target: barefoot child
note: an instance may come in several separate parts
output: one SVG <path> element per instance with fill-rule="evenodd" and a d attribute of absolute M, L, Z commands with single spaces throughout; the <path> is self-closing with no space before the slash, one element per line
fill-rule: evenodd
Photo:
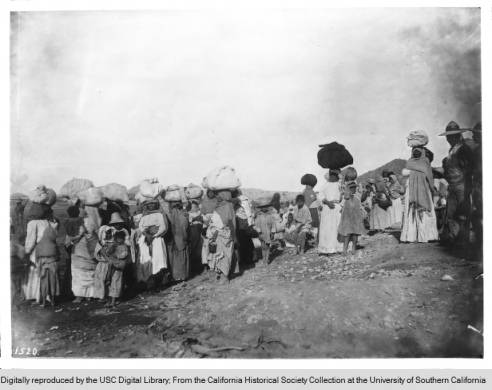
<path fill-rule="evenodd" d="M 270 246 L 272 242 L 273 236 L 275 232 L 276 222 L 273 215 L 270 211 L 270 202 L 264 201 L 260 201 L 258 204 L 258 214 L 257 214 L 254 222 L 255 228 L 258 231 L 261 244 L 262 256 L 264 264 L 269 264 L 270 250 Z"/>
<path fill-rule="evenodd" d="M 359 235 L 365 234 L 363 219 L 362 205 L 360 200 L 355 195 L 357 187 L 356 183 L 354 181 L 347 183 L 344 195 L 344 202 L 342 211 L 340 224 L 338 230 L 338 234 L 342 236 L 344 240 L 343 252 L 346 256 L 348 249 L 349 243 L 352 242 L 352 253 L 355 253 L 356 248 Z"/>

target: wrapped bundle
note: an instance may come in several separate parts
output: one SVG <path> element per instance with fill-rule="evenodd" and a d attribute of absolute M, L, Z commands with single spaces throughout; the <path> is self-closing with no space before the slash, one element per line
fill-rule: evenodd
<path fill-rule="evenodd" d="M 388 209 L 392 204 L 392 202 L 390 198 L 386 196 L 386 194 L 382 192 L 378 192 L 376 195 L 376 202 L 379 206 L 381 208 L 384 210 Z"/>
<path fill-rule="evenodd" d="M 110 200 L 115 201 L 120 201 L 126 203 L 128 203 L 129 199 L 127 188 L 125 186 L 115 183 L 111 183 L 101 187 L 101 189 L 104 197 Z"/>
<path fill-rule="evenodd" d="M 409 135 L 407 137 L 407 145 L 410 147 L 416 147 L 423 146 L 427 145 L 427 144 L 429 140 L 427 135 L 425 132 L 418 130 L 414 131 L 411 131 Z"/>
<path fill-rule="evenodd" d="M 202 186 L 205 188 L 216 191 L 225 190 L 234 190 L 240 187 L 241 183 L 235 172 L 234 168 L 227 166 L 222 166 L 215 169 L 208 174 L 203 180 Z"/>
<path fill-rule="evenodd" d="M 353 157 L 344 146 L 335 142 L 328 144 L 320 145 L 321 148 L 318 152 L 317 156 L 318 160 L 318 164 L 322 167 L 328 169 L 340 169 L 348 165 L 353 164 Z"/>
<path fill-rule="evenodd" d="M 56 194 L 54 190 L 43 185 L 40 185 L 34 190 L 29 194 L 29 200 L 34 203 L 43 204 L 47 204 L 45 205 L 51 206 L 56 203 L 56 198 L 57 200 Z"/>
<path fill-rule="evenodd" d="M 104 196 L 102 189 L 98 187 L 92 187 L 78 193 L 78 198 L 87 206 L 97 206 L 103 202 Z"/>
<path fill-rule="evenodd" d="M 150 179 L 143 180 L 140 186 L 139 192 L 145 197 L 148 198 L 155 198 L 159 196 L 163 189 L 163 187 L 159 182 L 157 178 L 154 178 Z"/>
<path fill-rule="evenodd" d="M 185 189 L 185 194 L 187 199 L 198 199 L 202 197 L 203 193 L 203 189 L 199 186 L 191 183 Z"/>
<path fill-rule="evenodd" d="M 59 196 L 63 198 L 73 199 L 78 198 L 78 193 L 90 188 L 94 187 L 93 182 L 87 179 L 77 178 L 73 178 L 66 183 L 62 186 L 59 192 Z"/>
<path fill-rule="evenodd" d="M 312 187 L 315 187 L 317 183 L 317 179 L 315 175 L 311 174 L 306 174 L 301 177 L 301 184 L 304 185 L 308 185 Z"/>
<path fill-rule="evenodd" d="M 135 195 L 134 199 L 138 202 L 136 203 L 144 203 L 146 201 L 154 199 L 152 198 L 148 198 L 143 196 L 139 190 Z"/>
<path fill-rule="evenodd" d="M 166 190 L 165 197 L 164 199 L 169 202 L 172 201 L 182 201 L 182 190 L 180 186 L 178 185 L 170 185 Z"/>

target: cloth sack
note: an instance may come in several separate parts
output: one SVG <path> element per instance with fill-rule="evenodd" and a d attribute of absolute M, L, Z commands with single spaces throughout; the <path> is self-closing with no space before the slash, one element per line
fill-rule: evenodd
<path fill-rule="evenodd" d="M 221 166 L 211 171 L 203 180 L 202 186 L 205 188 L 216 191 L 229 189 L 232 190 L 239 188 L 241 185 L 241 183 L 235 172 L 234 168 L 227 166 Z"/>
<path fill-rule="evenodd" d="M 407 145 L 410 147 L 414 147 L 423 146 L 427 145 L 427 144 L 429 140 L 427 135 L 425 132 L 418 130 L 414 131 L 411 131 L 409 135 L 407 137 Z"/>
<path fill-rule="evenodd" d="M 180 186 L 178 185 L 171 185 L 166 189 L 165 198 L 163 198 L 167 201 L 182 201 L 182 190 Z"/>
<path fill-rule="evenodd" d="M 103 191 L 98 187 L 92 187 L 78 193 L 78 197 L 85 205 L 90 206 L 97 206 L 101 203 L 102 203 L 104 197 L 103 195 Z"/>
<path fill-rule="evenodd" d="M 317 154 L 318 164 L 322 167 L 326 169 L 340 169 L 354 163 L 353 162 L 353 157 L 344 146 L 335 142 L 329 143 L 331 144 L 320 145 L 321 147 Z"/>
<path fill-rule="evenodd" d="M 115 201 L 120 201 L 124 203 L 128 203 L 129 202 L 129 198 L 127 188 L 123 185 L 115 183 L 111 183 L 101 187 L 101 189 L 104 197 L 110 200 Z"/>
<path fill-rule="evenodd" d="M 54 190 L 43 185 L 40 185 L 33 190 L 29 195 L 29 200 L 34 203 L 45 204 L 51 206 L 55 203 L 57 198 Z"/>
<path fill-rule="evenodd" d="M 201 198 L 203 194 L 203 190 L 200 186 L 193 184 L 189 184 L 185 189 L 185 194 L 188 200 L 189 199 L 197 199 Z"/>
<path fill-rule="evenodd" d="M 155 198 L 160 195 L 160 194 L 163 190 L 163 187 L 159 182 L 157 178 L 153 178 L 151 179 L 147 179 L 141 182 L 139 189 L 139 191 L 144 197 L 151 198 Z"/>

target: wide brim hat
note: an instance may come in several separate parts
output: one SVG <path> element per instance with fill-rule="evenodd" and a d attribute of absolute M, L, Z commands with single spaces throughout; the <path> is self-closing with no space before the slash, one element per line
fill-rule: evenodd
<path fill-rule="evenodd" d="M 437 136 L 448 136 L 452 135 L 461 134 L 467 131 L 469 131 L 472 129 L 466 129 L 460 128 L 458 124 L 456 122 L 452 121 L 447 124 L 445 131 Z"/>
<path fill-rule="evenodd" d="M 115 212 L 111 214 L 111 218 L 109 224 L 110 225 L 119 223 L 123 223 L 125 222 L 122 218 L 120 214 L 117 212 Z"/>

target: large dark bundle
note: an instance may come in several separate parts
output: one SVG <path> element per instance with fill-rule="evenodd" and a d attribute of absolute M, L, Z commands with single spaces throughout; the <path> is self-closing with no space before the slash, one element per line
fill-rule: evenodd
<path fill-rule="evenodd" d="M 301 180 L 301 184 L 304 185 L 308 185 L 312 187 L 315 187 L 317 183 L 317 179 L 315 175 L 311 174 L 306 174 L 302 176 Z"/>
<path fill-rule="evenodd" d="M 328 169 L 340 169 L 348 165 L 353 164 L 353 157 L 344 146 L 335 142 L 329 143 L 331 144 L 320 145 L 321 148 L 318 152 L 317 156 L 318 160 L 318 164 L 322 167 Z"/>

